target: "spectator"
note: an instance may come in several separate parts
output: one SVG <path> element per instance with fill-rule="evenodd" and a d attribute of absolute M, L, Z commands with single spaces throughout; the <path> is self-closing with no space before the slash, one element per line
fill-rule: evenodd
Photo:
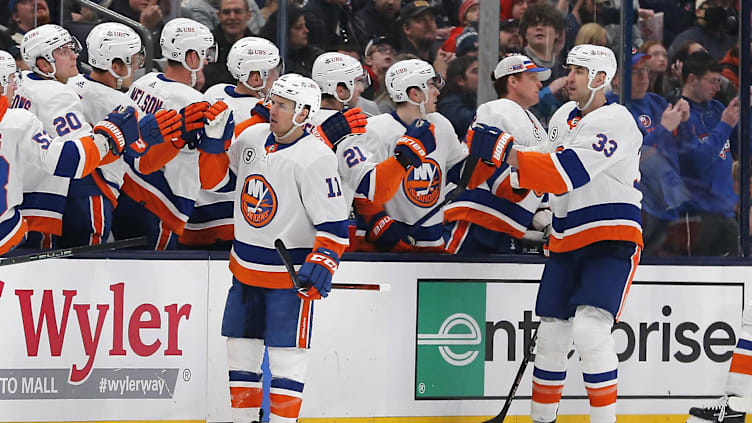
<path fill-rule="evenodd" d="M 210 87 L 221 82 L 230 84 L 235 82 L 226 65 L 227 57 L 232 45 L 241 38 L 253 35 L 247 26 L 251 16 L 251 12 L 246 1 L 247 0 L 221 0 L 220 6 L 218 14 L 219 19 L 219 23 L 213 30 L 214 39 L 217 44 L 218 52 L 217 62 L 207 64 L 205 69 L 206 83 L 205 87 Z"/>
<path fill-rule="evenodd" d="M 210 28 L 214 28 L 221 23 L 218 16 L 221 0 L 183 0 L 182 6 L 186 8 L 192 13 L 193 19 L 205 25 Z M 251 17 L 247 25 L 252 34 L 258 33 L 266 21 L 264 14 L 265 10 L 260 9 L 255 0 L 247 0 L 247 5 L 251 13 Z M 270 5 L 269 3 L 273 3 L 276 11 L 276 1 L 274 2 L 267 2 L 267 11 Z"/>
<path fill-rule="evenodd" d="M 688 123 L 679 127 L 679 136 L 682 142 L 679 152 L 679 164 L 680 174 L 689 191 L 690 198 L 682 216 L 685 223 L 679 232 L 689 237 L 677 245 L 679 253 L 690 255 L 738 255 L 739 230 L 735 217 L 735 213 L 738 197 L 734 190 L 730 136 L 740 117 L 739 98 L 734 99 L 726 108 L 718 101 L 713 99 L 720 88 L 721 76 L 721 67 L 708 52 L 697 52 L 688 56 L 682 67 L 683 84 L 682 95 L 690 104 L 690 115 Z"/>
<path fill-rule="evenodd" d="M 676 35 L 690 27 L 695 20 L 694 12 L 695 0 L 640 0 L 641 7 L 654 10 L 655 13 L 664 12 L 663 31 L 663 45 L 669 46 L 676 36 Z"/>
<path fill-rule="evenodd" d="M 539 92 L 540 102 L 529 109 L 547 127 L 548 120 L 553 113 L 563 102 L 567 98 L 565 70 L 555 52 L 555 46 L 559 37 L 563 37 L 566 21 L 559 11 L 548 2 L 534 4 L 526 9 L 520 22 L 520 31 L 527 44 L 523 50 L 525 55 L 531 59 L 538 67 L 551 69 L 551 75 L 548 80 L 542 81 L 543 87 Z"/>
<path fill-rule="evenodd" d="M 388 96 L 384 83 L 385 74 L 389 67 L 394 63 L 394 59 L 396 55 L 396 50 L 394 46 L 394 41 L 384 36 L 379 36 L 369 41 L 364 52 L 365 56 L 365 68 L 371 79 L 371 87 L 364 92 L 364 97 L 374 101 L 378 104 L 383 102 Z"/>
<path fill-rule="evenodd" d="M 680 208 L 687 199 L 687 193 L 681 182 L 678 165 L 678 156 L 679 140 L 675 132 L 681 123 L 686 122 L 689 117 L 689 103 L 681 98 L 675 106 L 668 104 L 664 98 L 657 94 L 647 91 L 650 84 L 650 56 L 643 53 L 632 55 L 631 98 L 628 108 L 643 135 L 640 165 L 641 176 L 639 187 L 643 195 L 642 202 L 642 224 L 646 255 L 664 254 L 662 248 L 668 233 L 667 229 L 669 225 L 678 221 Z M 607 101 L 614 102 L 619 100 L 618 95 L 611 93 L 607 95 Z"/>
<path fill-rule="evenodd" d="M 290 7 L 287 12 L 288 16 L 288 53 L 285 67 L 287 73 L 298 73 L 305 76 L 310 76 L 313 63 L 316 57 L 324 51 L 308 42 L 308 29 L 306 25 L 306 20 L 301 9 L 294 7 Z M 259 35 L 277 44 L 276 31 L 277 12 L 274 12 L 267 21 L 266 25 L 262 29 Z"/>
<path fill-rule="evenodd" d="M 668 79 L 664 84 L 663 96 L 667 99 L 668 102 L 672 103 L 680 97 L 683 83 L 682 76 L 682 69 L 683 63 L 690 54 L 700 51 L 707 51 L 700 43 L 691 40 L 687 40 L 679 47 L 675 55 L 672 57 L 670 69 L 670 75 Z"/>
<path fill-rule="evenodd" d="M 677 50 L 685 40 L 693 40 L 703 45 L 713 57 L 716 61 L 721 60 L 728 50 L 730 50 L 736 43 L 735 37 L 729 35 L 726 30 L 727 16 L 727 8 L 723 7 L 724 0 L 697 0 L 696 5 L 695 14 L 697 18 L 697 22 L 693 26 L 677 35 L 673 41 L 669 49 L 669 56 L 674 56 Z"/>
<path fill-rule="evenodd" d="M 393 40 L 399 40 L 401 36 L 401 25 L 397 20 L 400 10 L 400 0 L 372 0 L 364 7 L 355 13 L 356 27 L 359 32 L 357 35 L 359 40 L 365 41 L 379 35 L 387 37 Z"/>
<path fill-rule="evenodd" d="M 723 93 L 723 97 L 718 99 L 725 104 L 728 104 L 732 98 L 738 94 L 739 86 L 739 69 L 740 65 L 739 58 L 739 46 L 737 45 L 728 52 L 720 62 L 722 69 L 723 83 L 721 91 Z"/>
<path fill-rule="evenodd" d="M 437 108 L 440 113 L 449 119 L 458 137 L 463 138 L 473 120 L 477 106 L 478 68 L 478 58 L 471 56 L 462 56 L 450 62 L 447 72 L 447 82 L 438 100 Z"/>
<path fill-rule="evenodd" d="M 10 13 L 10 20 L 8 23 L 8 32 L 17 46 L 21 43 L 24 34 L 35 26 L 39 26 L 50 23 L 50 12 L 45 0 L 36 0 L 36 16 L 34 12 L 35 8 L 35 0 L 9 0 L 8 5 L 8 9 Z"/>
<path fill-rule="evenodd" d="M 606 30 L 599 24 L 592 22 L 584 25 L 579 30 L 575 39 L 574 45 L 586 44 L 590 44 L 602 46 L 608 46 L 608 35 Z"/>
<path fill-rule="evenodd" d="M 457 58 L 464 56 L 478 56 L 478 33 L 473 30 L 470 30 L 460 35 L 457 39 L 457 46 L 455 54 Z M 449 63 L 451 64 L 453 61 Z"/>
<path fill-rule="evenodd" d="M 522 16 L 528 7 L 528 3 L 527 0 L 500 0 L 500 20 L 513 19 L 519 20 Z"/>
<path fill-rule="evenodd" d="M 570 50 L 572 46 L 576 45 L 574 42 L 581 26 L 588 23 L 594 22 L 599 24 L 605 28 L 608 34 L 608 43 L 613 46 L 617 46 L 620 42 L 622 30 L 620 26 L 621 22 L 621 9 L 615 8 L 610 0 L 578 0 L 567 17 L 568 26 L 566 37 L 565 50 Z M 652 10 L 640 9 L 635 1 L 635 9 L 633 15 L 633 23 L 636 24 L 639 16 L 647 17 L 655 15 Z M 637 47 L 642 45 L 641 34 L 635 25 L 633 25 L 633 42 Z"/>
<path fill-rule="evenodd" d="M 110 9 L 140 23 L 150 31 L 152 38 L 153 50 L 155 57 L 161 57 L 160 35 L 170 13 L 171 1 L 147 0 L 114 0 L 111 5 Z M 178 11 L 177 16 L 192 19 L 192 14 L 189 9 L 183 7 Z"/>
<path fill-rule="evenodd" d="M 353 19 L 353 14 L 348 0 L 309 0 L 307 4 L 302 8 L 305 17 L 305 21 L 309 32 L 310 44 L 328 51 L 333 49 L 337 46 L 344 42 L 354 42 L 357 44 L 362 45 L 358 39 L 358 32 L 351 26 Z"/>
<path fill-rule="evenodd" d="M 465 0 L 459 5 L 458 14 L 460 25 L 453 28 L 445 42 L 441 45 L 441 50 L 448 52 L 456 52 L 457 43 L 457 38 L 466 31 L 469 26 L 477 33 L 477 25 L 479 17 L 479 8 L 480 10 L 479 0 Z"/>
<path fill-rule="evenodd" d="M 436 13 L 436 8 L 430 5 L 428 1 L 419 0 L 417 1 L 411 1 L 402 7 L 399 18 L 402 26 L 402 40 L 400 44 L 400 54 L 413 54 L 419 58 L 433 64 L 437 57 L 436 49 L 434 47 L 437 26 L 435 21 Z"/>
<path fill-rule="evenodd" d="M 499 24 L 500 33 L 499 48 L 499 56 L 503 57 L 509 54 L 517 53 L 521 53 L 523 46 L 523 40 L 519 30 L 519 19 L 504 19 Z"/>
<path fill-rule="evenodd" d="M 650 92 L 662 95 L 664 91 L 664 85 L 667 78 L 668 63 L 667 52 L 664 46 L 658 41 L 651 40 L 644 43 L 642 47 L 638 50 L 641 53 L 647 54 L 647 63 L 650 70 L 650 82 L 648 90 Z"/>

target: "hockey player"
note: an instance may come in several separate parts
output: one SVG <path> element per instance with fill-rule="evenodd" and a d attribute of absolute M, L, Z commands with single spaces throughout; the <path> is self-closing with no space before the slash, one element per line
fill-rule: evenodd
<path fill-rule="evenodd" d="M 447 206 L 445 213 L 449 235 L 446 248 L 451 254 L 508 253 L 520 252 L 517 240 L 524 237 L 529 228 L 540 233 L 539 238 L 543 240 L 545 230 L 550 226 L 551 212 L 544 207 L 540 210 L 543 194 L 521 189 L 512 183 L 513 175 L 510 167 L 505 165 L 495 171 L 488 180 L 474 189 L 463 192 L 458 199 Z M 521 55 L 511 55 L 502 59 L 497 65 L 492 76 L 495 89 L 499 98 L 480 105 L 476 113 L 475 123 L 493 126 L 514 136 L 516 147 L 528 147 L 550 152 L 552 145 L 545 130 L 539 121 L 528 109 L 538 103 L 538 93 L 542 82 L 550 78 L 550 69 L 537 67 L 528 57 Z M 478 163 L 479 168 L 488 165 Z"/>
<path fill-rule="evenodd" d="M 80 45 L 64 28 L 48 23 L 25 33 L 20 47 L 23 59 L 32 71 L 22 73 L 22 82 L 14 97 L 13 107 L 28 109 L 41 120 L 46 131 L 54 137 L 80 138 L 92 135 L 92 128 L 85 116 L 80 98 L 66 82 L 78 74 L 76 60 Z M 101 220 L 103 206 L 108 201 L 103 194 L 111 190 L 99 172 L 93 172 L 81 179 L 72 180 L 55 176 L 47 176 L 39 180 L 39 184 L 26 191 L 22 212 L 29 222 L 30 230 L 39 234 L 30 234 L 28 247 L 52 248 L 53 236 L 58 237 L 54 241 L 62 247 L 101 243 L 107 234 L 108 225 Z"/>
<path fill-rule="evenodd" d="M 206 159 L 201 163 L 214 171 L 201 173 L 204 187 L 222 186 L 228 178 L 228 167 L 239 176 L 235 192 L 234 241 L 230 256 L 230 269 L 233 274 L 233 284 L 228 293 L 221 334 L 227 337 L 230 388 L 234 422 L 257 421 L 262 399 L 261 366 L 265 344 L 268 348 L 271 376 L 270 423 L 294 422 L 298 417 L 302 401 L 312 324 L 313 300 L 327 296 L 331 287 L 331 279 L 347 243 L 347 226 L 348 212 L 337 173 L 337 160 L 330 148 L 303 129 L 320 107 L 320 89 L 312 80 L 296 74 L 287 74 L 276 80 L 270 90 L 270 123 L 253 125 L 241 133 L 225 154 L 224 150 L 232 134 L 214 135 L 214 123 L 207 124 L 207 142 L 198 145 Z M 299 270 L 298 277 L 308 290 L 298 293 L 275 250 L 274 242 L 277 237 L 286 243 Z M 221 114 L 213 120 L 224 119 Z"/>
<path fill-rule="evenodd" d="M 43 186 L 46 179 L 54 176 L 63 179 L 84 177 L 94 171 L 99 163 L 113 151 L 118 154 L 138 139 L 139 132 L 133 107 L 123 113 L 111 113 L 106 119 L 94 125 L 93 134 L 77 139 L 70 137 L 52 138 L 44 129 L 41 121 L 32 113 L 24 109 L 8 109 L 9 101 L 14 98 L 16 64 L 14 59 L 8 52 L 0 51 L 0 143 L 0 219 L 0 256 L 4 254 L 23 241 L 27 233 L 28 226 L 18 209 L 23 209 L 22 200 L 27 202 L 30 197 L 26 193 Z"/>
<path fill-rule="evenodd" d="M 205 99 L 212 103 L 220 100 L 226 103 L 233 112 L 235 122 L 241 122 L 251 118 L 251 112 L 259 101 L 263 100 L 268 89 L 282 72 L 284 67 L 277 47 L 267 39 L 256 37 L 246 37 L 235 42 L 228 53 L 227 62 L 228 69 L 237 82 L 235 86 L 223 83 L 215 85 L 206 90 Z M 184 232 L 179 238 L 179 244 L 194 248 L 216 248 L 229 250 L 233 239 L 233 195 L 235 180 L 234 175 L 226 186 L 216 191 L 200 190 L 193 212 L 185 226 Z"/>
<path fill-rule="evenodd" d="M 444 251 L 444 245 L 441 213 L 436 214 L 412 234 L 407 233 L 408 228 L 434 206 L 442 201 L 448 190 L 447 185 L 453 174 L 459 175 L 468 150 L 459 141 L 449 121 L 435 111 L 437 97 L 444 82 L 429 63 L 417 59 L 399 61 L 390 67 L 385 78 L 387 89 L 393 101 L 397 103 L 397 110 L 389 114 L 378 115 L 369 118 L 363 145 L 371 153 L 373 162 L 380 162 L 392 155 L 398 140 L 405 138 L 418 140 L 423 145 L 435 143 L 436 149 L 425 157 L 422 163 L 409 171 L 402 180 L 401 189 L 382 207 L 361 202 L 357 206 L 359 228 L 356 234 L 357 249 L 363 251 Z M 415 241 L 414 247 L 402 240 L 410 234 Z"/>
<path fill-rule="evenodd" d="M 689 412 L 690 416 L 686 423 L 722 422 L 727 423 L 744 423 L 746 414 L 752 412 L 752 300 L 746 304 L 742 317 L 742 326 L 738 341 L 732 357 L 726 385 L 726 394 L 715 404 L 704 407 L 692 407 Z"/>
<path fill-rule="evenodd" d="M 360 62 L 350 56 L 334 52 L 327 52 L 316 58 L 312 70 L 312 78 L 319 86 L 322 93 L 321 110 L 310 119 L 312 123 L 308 129 L 332 147 L 338 159 L 338 171 L 341 178 L 343 195 L 349 207 L 352 203 L 366 201 L 380 206 L 390 199 L 398 189 L 403 178 L 412 166 L 419 167 L 424 157 L 435 149 L 435 143 L 431 137 L 425 143 L 413 138 L 405 138 L 397 141 L 392 155 L 377 165 L 370 159 L 371 155 L 362 139 L 363 135 L 352 127 L 364 126 L 367 122 L 365 114 L 360 113 L 360 108 L 345 109 L 369 83 L 368 75 L 364 70 Z M 353 136 L 348 132 L 356 132 Z"/>
<path fill-rule="evenodd" d="M 177 246 L 177 236 L 183 233 L 184 226 L 192 212 L 200 188 L 198 154 L 195 148 L 201 135 L 204 113 L 209 106 L 200 92 L 193 88 L 205 63 L 216 59 L 216 46 L 211 32 L 203 25 L 187 18 L 175 18 L 167 23 L 162 30 L 160 41 L 163 56 L 169 59 L 164 73 L 154 72 L 144 75 L 131 85 L 128 94 L 131 99 L 136 102 L 143 113 L 154 113 L 161 109 L 181 110 L 183 121 L 179 136 L 152 148 L 141 158 L 126 161 L 128 165 L 124 179 L 121 196 L 114 214 L 114 233 L 116 240 L 146 235 L 149 240 L 148 248 L 157 250 L 172 249 Z"/>
<path fill-rule="evenodd" d="M 472 143 L 493 143 L 494 149 L 483 149 L 482 158 L 499 165 L 505 161 L 516 169 L 520 187 L 551 193 L 550 205 L 554 214 L 552 231 L 549 242 L 551 254 L 545 266 L 537 297 L 536 312 L 542 318 L 537 331 L 537 350 L 533 375 L 531 414 L 533 422 L 555 422 L 566 373 L 567 355 L 573 341 L 580 356 L 586 390 L 590 401 L 590 421 L 594 423 L 616 423 L 617 373 L 618 361 L 610 328 L 620 314 L 639 260 L 642 243 L 640 220 L 640 193 L 634 185 L 639 178 L 639 152 L 642 136 L 628 110 L 620 105 L 607 102 L 603 91 L 616 72 L 616 62 L 613 52 L 609 48 L 584 44 L 576 46 L 568 53 L 567 63 L 571 70 L 567 80 L 570 100 L 553 115 L 549 132 L 559 151 L 550 153 L 512 149 L 513 139 L 488 127 L 475 129 Z"/>
<path fill-rule="evenodd" d="M 143 66 L 144 54 L 140 38 L 131 28 L 119 23 L 102 23 L 93 28 L 86 40 L 88 60 L 93 69 L 89 75 L 77 75 L 68 79 L 67 84 L 81 97 L 83 117 L 89 122 L 95 122 L 105 117 L 111 111 L 121 106 L 138 107 L 121 89 L 126 88 L 131 84 L 133 73 Z M 70 228 L 71 222 L 64 219 L 64 233 L 71 233 L 91 238 L 74 240 L 74 244 L 81 244 L 85 241 L 95 244 L 105 240 L 111 231 L 113 210 L 116 206 L 127 165 L 121 159 L 111 163 L 99 166 L 92 174 L 92 179 L 96 184 L 96 188 L 91 183 L 82 189 L 72 184 L 68 200 L 68 207 L 75 207 L 81 212 L 88 212 L 91 216 L 90 222 L 85 222 L 92 228 L 88 231 L 83 228 Z M 180 128 L 179 117 L 175 111 L 165 112 L 159 114 L 159 120 L 164 126 L 170 123 L 174 126 L 173 131 Z M 156 140 L 145 130 L 142 138 L 145 151 L 153 144 L 163 143 L 163 137 L 158 130 Z M 142 113 L 140 125 L 144 125 L 156 119 L 152 116 Z"/>

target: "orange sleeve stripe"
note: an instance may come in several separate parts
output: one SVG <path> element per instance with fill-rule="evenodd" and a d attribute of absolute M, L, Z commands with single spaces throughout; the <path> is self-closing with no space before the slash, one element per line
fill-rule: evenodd
<path fill-rule="evenodd" d="M 398 190 L 407 171 L 393 156 L 376 165 L 374 170 L 375 174 L 375 182 L 373 200 L 373 204 L 378 205 L 382 205 L 391 199 Z"/>
<path fill-rule="evenodd" d="M 213 154 L 202 152 L 200 152 L 199 159 L 199 173 L 202 189 L 209 190 L 217 186 L 224 179 L 227 174 L 229 166 L 229 158 L 227 154 Z"/>
<path fill-rule="evenodd" d="M 25 219 L 22 216 L 21 220 L 21 224 L 11 238 L 7 240 L 4 244 L 0 245 L 0 256 L 4 255 L 12 249 L 23 241 L 28 231 L 28 225 Z"/>
<path fill-rule="evenodd" d="M 298 417 L 302 403 L 302 399 L 300 398 L 280 394 L 270 393 L 270 410 L 271 414 L 286 418 L 295 419 Z"/>
<path fill-rule="evenodd" d="M 158 216 L 167 227 L 178 236 L 183 234 L 185 222 L 173 214 L 168 207 L 163 204 L 162 201 L 150 192 L 139 185 L 126 174 L 124 178 L 124 182 L 121 191 L 127 195 L 136 202 L 143 204 L 146 209 Z"/>
<path fill-rule="evenodd" d="M 563 389 L 563 385 L 544 385 L 537 383 L 533 380 L 532 395 L 532 401 L 537 402 L 543 404 L 554 404 L 559 402 L 561 398 Z"/>
<path fill-rule="evenodd" d="M 213 227 L 197 230 L 191 230 L 186 228 L 183 233 L 179 238 L 179 243 L 186 245 L 200 246 L 207 245 L 211 245 L 221 241 L 232 241 L 234 238 L 234 225 L 221 225 Z"/>
<path fill-rule="evenodd" d="M 62 220 L 54 218 L 38 216 L 24 216 L 25 219 L 28 225 L 28 231 L 33 231 L 60 236 L 62 236 Z"/>
<path fill-rule="evenodd" d="M 617 384 L 612 385 L 600 388 L 586 388 L 590 403 L 591 407 L 602 407 L 617 403 L 616 402 L 617 398 Z"/>
<path fill-rule="evenodd" d="M 445 211 L 444 216 L 444 221 L 468 221 L 491 230 L 508 234 L 519 239 L 524 235 L 524 231 L 520 231 L 497 217 L 490 215 L 479 210 L 467 207 L 454 207 Z"/>
<path fill-rule="evenodd" d="M 456 254 L 461 242 L 465 236 L 469 228 L 470 222 L 466 221 L 461 221 L 456 227 L 451 236 L 447 245 L 446 250 L 451 254 Z"/>
<path fill-rule="evenodd" d="M 641 255 L 642 248 L 638 247 L 634 253 L 631 258 L 631 271 L 628 277 L 624 291 L 619 309 L 615 317 L 615 321 L 619 321 L 622 311 L 630 290 L 636 270 L 639 264 Z"/>
<path fill-rule="evenodd" d="M 476 188 L 487 180 L 492 176 L 496 169 L 496 168 L 485 163 L 481 161 L 476 166 L 467 186 L 467 189 L 471 190 Z"/>
<path fill-rule="evenodd" d="M 341 244 L 329 238 L 323 237 L 316 237 L 314 242 L 313 251 L 320 247 L 329 249 L 333 251 L 341 258 L 342 255 L 347 247 L 347 245 Z"/>
<path fill-rule="evenodd" d="M 230 386 L 231 404 L 231 408 L 257 408 L 262 406 L 263 392 L 262 388 L 240 387 L 234 387 Z"/>
<path fill-rule="evenodd" d="M 99 165 L 101 166 L 109 164 L 114 162 L 119 159 L 119 156 L 114 155 L 111 151 L 108 151 L 104 158 L 100 161 Z"/>
<path fill-rule="evenodd" d="M 550 239 L 550 251 L 558 253 L 563 252 L 572 251 L 597 242 L 606 240 L 625 241 L 633 242 L 642 247 L 643 241 L 641 230 L 632 226 L 620 225 L 614 226 L 600 226 L 585 230 L 565 237 L 560 239 L 553 236 Z"/>
<path fill-rule="evenodd" d="M 94 141 L 92 137 L 87 136 L 80 139 L 84 152 L 85 158 L 83 170 L 81 176 L 82 178 L 88 175 L 96 169 L 99 165 L 102 159 L 99 150 Z"/>
<path fill-rule="evenodd" d="M 515 203 L 518 203 L 527 197 L 530 191 L 531 190 L 525 189 L 516 189 L 512 188 L 511 183 L 511 179 L 508 175 L 499 185 L 496 190 L 495 195 L 500 198 L 503 198 Z"/>
<path fill-rule="evenodd" d="M 177 155 L 180 150 L 173 145 L 172 142 L 165 142 L 152 146 L 144 155 L 139 158 L 138 167 L 138 171 L 143 174 L 150 174 L 160 169 Z"/>
<path fill-rule="evenodd" d="M 236 137 L 246 129 L 249 127 L 254 125 L 258 123 L 266 123 L 267 121 L 259 115 L 255 115 L 250 118 L 243 121 L 237 124 L 234 131 Z"/>
<path fill-rule="evenodd" d="M 355 198 L 353 203 L 358 214 L 361 215 L 366 222 L 370 222 L 373 216 L 380 212 L 384 210 L 382 205 L 378 205 L 366 199 L 359 198 Z"/>
<path fill-rule="evenodd" d="M 233 275 L 237 279 L 244 284 L 258 287 L 278 289 L 288 289 L 294 287 L 289 275 L 287 272 L 267 272 L 254 270 L 243 267 L 231 254 L 229 267 Z"/>
<path fill-rule="evenodd" d="M 745 355 L 736 353 L 732 357 L 732 361 L 730 367 L 730 372 L 735 373 L 747 375 L 752 375 L 752 356 Z"/>
<path fill-rule="evenodd" d="M 519 164 L 518 173 L 520 186 L 524 188 L 532 189 L 555 194 L 562 194 L 568 191 L 566 183 L 555 166 L 551 154 L 529 151 L 523 152 L 517 150 L 517 156 Z"/>
<path fill-rule="evenodd" d="M 113 206 L 113 210 L 117 205 L 117 199 L 112 191 L 110 187 L 104 179 L 99 173 L 95 172 L 91 174 L 96 184 L 99 188 L 105 198 L 106 197 L 110 202 Z"/>

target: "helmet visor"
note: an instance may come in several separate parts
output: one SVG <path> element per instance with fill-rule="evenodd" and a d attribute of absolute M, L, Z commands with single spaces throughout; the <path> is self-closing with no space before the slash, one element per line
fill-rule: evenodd
<path fill-rule="evenodd" d="M 218 50 L 217 45 L 216 43 L 209 47 L 206 51 L 206 59 L 209 63 L 213 63 L 217 62 L 218 56 Z"/>

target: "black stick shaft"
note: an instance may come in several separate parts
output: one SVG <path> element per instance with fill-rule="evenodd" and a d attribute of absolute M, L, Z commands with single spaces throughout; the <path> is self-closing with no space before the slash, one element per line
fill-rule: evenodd
<path fill-rule="evenodd" d="M 74 256 L 79 254 L 109 251 L 118 249 L 143 246 L 147 244 L 147 237 L 138 237 L 101 244 L 52 250 L 36 253 L 7 258 L 0 260 L 0 266 L 10 265 L 53 258 L 60 258 Z"/>
<path fill-rule="evenodd" d="M 533 335 L 529 346 L 523 358 L 510 390 L 499 414 L 491 419 L 482 423 L 502 423 L 506 417 L 523 377 L 530 359 L 533 354 L 537 338 L 537 328 Z"/>

